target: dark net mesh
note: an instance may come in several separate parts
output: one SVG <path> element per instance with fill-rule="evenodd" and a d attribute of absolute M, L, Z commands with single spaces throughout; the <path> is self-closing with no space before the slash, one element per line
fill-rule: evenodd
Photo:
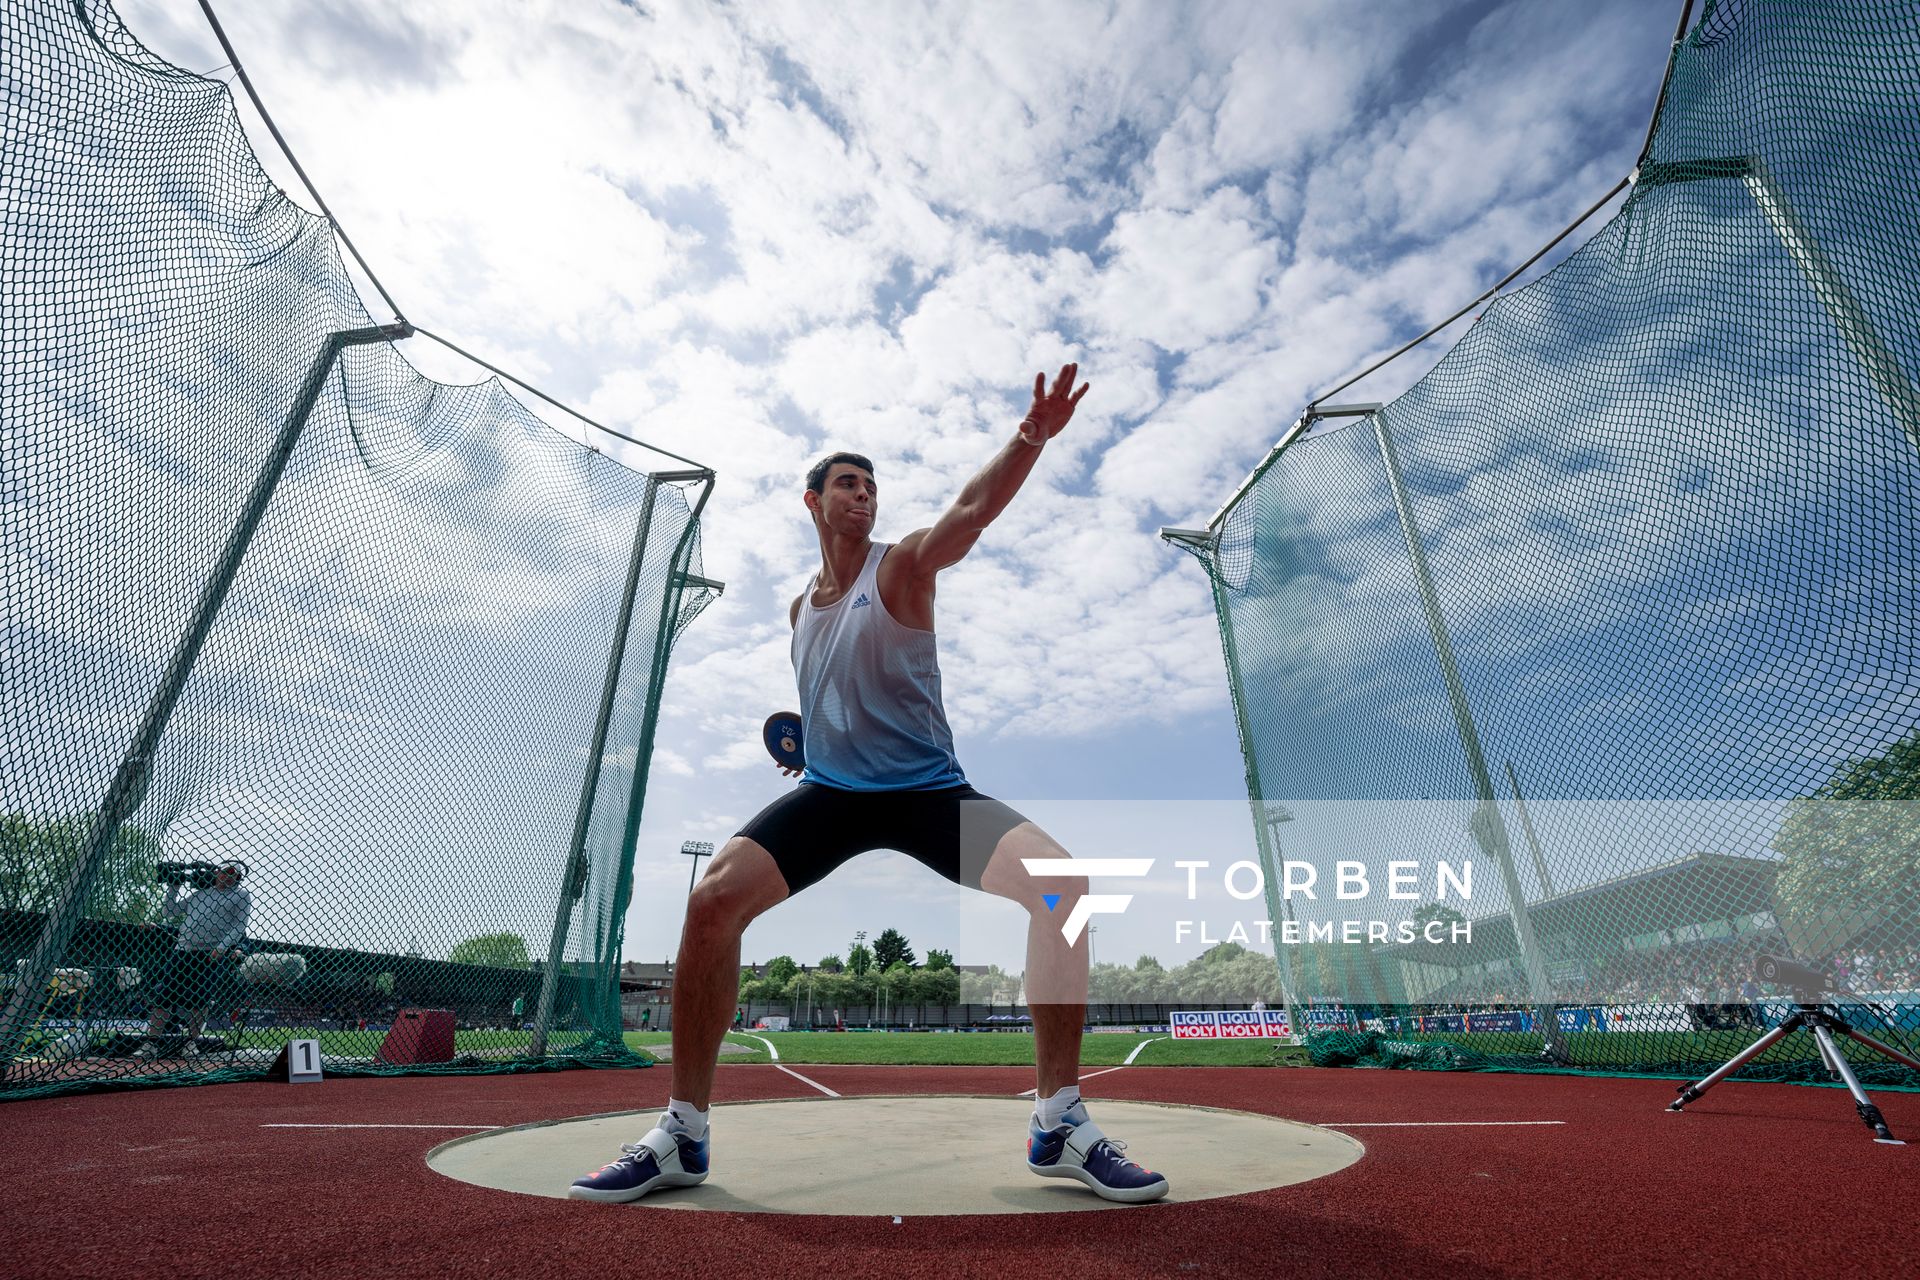
<path fill-rule="evenodd" d="M 495 383 L 445 386 L 418 375 L 360 306 L 327 225 L 277 192 L 250 150 L 226 87 L 167 66 L 137 44 L 105 4 L 0 3 L 6 110 L 0 250 L 5 645 L 0 693 L 0 968 L 5 1097 L 122 1081 L 171 1082 L 259 1075 L 289 1039 L 316 1039 L 328 1071 L 488 1070 L 638 1061 L 622 1044 L 617 970 L 658 697 L 672 641 L 717 589 L 699 576 L 695 509 L 706 472 L 638 473 L 552 430 Z"/>
<path fill-rule="evenodd" d="M 1470 862 L 1478 874 L 1471 900 L 1372 898 L 1368 915 L 1419 926 L 1416 938 L 1307 940 L 1279 948 L 1294 1002 L 1327 1006 L 1350 1030 L 1325 1055 L 1380 1063 L 1527 1065 L 1541 1053 L 1587 1068 L 1692 1072 L 1725 1059 L 1791 1014 L 1802 991 L 1838 1004 L 1857 1027 L 1911 1053 L 1920 1035 L 1920 578 L 1914 549 L 1920 526 L 1920 130 L 1920 10 L 1909 4 L 1711 5 L 1676 53 L 1666 102 L 1630 200 L 1603 230 L 1539 282 L 1494 302 L 1434 370 L 1374 415 L 1321 421 L 1271 458 L 1216 526 L 1218 549 L 1208 555 L 1264 856 L 1332 872 L 1338 859 Z M 1824 1077 L 1813 1039 L 1796 1033 L 1744 1069 L 1750 1076 Z M 1849 1041 L 1864 1079 L 1914 1085 L 1917 1074 Z M 1304 928 L 1353 909 L 1323 893 L 1279 908 Z M 1771 954 L 1810 965 L 1818 981 L 1765 982 L 1754 962 Z"/>

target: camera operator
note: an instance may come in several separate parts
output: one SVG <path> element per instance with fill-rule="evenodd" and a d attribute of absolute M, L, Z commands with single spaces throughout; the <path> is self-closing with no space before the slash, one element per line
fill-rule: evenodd
<path fill-rule="evenodd" d="M 239 885 L 246 872 L 242 863 L 228 862 L 216 869 L 211 883 L 180 900 L 180 879 L 170 880 L 168 895 L 161 912 L 164 919 L 182 919 L 176 944 L 159 972 L 145 1042 L 136 1056 L 159 1057 L 159 1040 L 173 1011 L 178 1007 L 188 1030 L 182 1056 L 198 1055 L 196 1040 L 205 1021 L 222 963 L 242 957 L 237 945 L 244 939 L 251 907 L 250 893 Z"/>

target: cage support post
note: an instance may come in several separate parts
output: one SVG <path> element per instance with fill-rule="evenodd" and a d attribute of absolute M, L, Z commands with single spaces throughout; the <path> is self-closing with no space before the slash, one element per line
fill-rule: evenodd
<path fill-rule="evenodd" d="M 600 777 L 610 723 L 617 697 L 618 682 L 631 625 L 632 612 L 647 546 L 660 480 L 659 476 L 649 476 L 632 546 L 586 764 L 581 794 L 566 858 L 528 1052 L 531 1057 L 544 1057 L 559 985 L 570 919 L 575 904 L 583 893 L 588 870 L 584 847 Z"/>
<path fill-rule="evenodd" d="M 1633 173 L 1636 195 L 1662 185 L 1713 179 L 1739 179 L 1790 259 L 1797 266 L 1850 353 L 1864 369 L 1894 419 L 1918 450 L 1920 446 L 1920 392 L 1892 349 L 1886 344 L 1858 299 L 1792 205 L 1786 192 L 1759 156 L 1728 156 L 1703 159 L 1643 164 Z"/>
<path fill-rule="evenodd" d="M 725 585 L 706 579 L 694 579 L 687 572 L 700 519 L 713 488 L 714 472 L 706 470 L 660 475 L 661 481 L 696 482 L 702 485 L 669 562 L 646 689 L 643 719 L 637 742 L 633 774 L 604 948 L 617 956 L 624 934 L 624 917 L 632 899 L 633 867 L 664 683 L 673 641 L 672 628 L 685 592 L 690 585 L 719 594 Z M 618 964 L 609 969 L 607 996 L 618 1004 Z"/>
<path fill-rule="evenodd" d="M 1378 410 L 1372 418 L 1421 602 L 1466 760 L 1479 802 L 1471 828 L 1478 844 L 1493 860 L 1502 877 L 1536 1023 L 1540 1027 L 1546 1055 L 1560 1060 L 1566 1057 L 1547 971 L 1534 935 L 1523 890 L 1512 859 L 1510 842 L 1458 668 L 1402 473 L 1385 410 Z"/>
<path fill-rule="evenodd" d="M 1265 867 L 1265 892 L 1266 904 L 1273 928 L 1276 963 L 1279 967 L 1282 997 L 1290 1035 L 1305 1045 L 1308 1029 L 1300 1018 L 1289 964 L 1279 958 L 1284 954 L 1285 925 L 1294 921 L 1291 901 L 1284 896 L 1284 857 L 1280 840 L 1280 824 L 1292 820 L 1291 810 L 1276 802 L 1263 802 L 1263 820 L 1268 838 L 1262 850 Z"/>
<path fill-rule="evenodd" d="M 1844 342 L 1868 374 L 1895 419 L 1916 448 L 1920 448 L 1920 394 L 1892 350 L 1885 343 L 1858 300 L 1794 210 L 1784 191 L 1759 157 L 1749 157 L 1742 181 L 1787 253 L 1802 272 Z"/>
<path fill-rule="evenodd" d="M 1530 814 L 1524 795 L 1521 791 L 1513 764 L 1510 760 L 1505 762 L 1505 770 L 1508 777 L 1540 885 L 1543 899 L 1551 899 L 1557 895 Z"/>
<path fill-rule="evenodd" d="M 1290 1035 L 1305 1043 L 1306 1029 L 1299 1021 L 1288 951 L 1282 941 L 1282 919 L 1275 909 L 1280 900 L 1281 864 L 1263 793 L 1254 740 L 1240 688 L 1240 665 L 1236 638 L 1224 590 L 1210 562 L 1207 566 L 1223 647 L 1236 726 L 1239 735 L 1257 847 L 1264 867 L 1264 894 L 1273 936 L 1274 958 Z"/>

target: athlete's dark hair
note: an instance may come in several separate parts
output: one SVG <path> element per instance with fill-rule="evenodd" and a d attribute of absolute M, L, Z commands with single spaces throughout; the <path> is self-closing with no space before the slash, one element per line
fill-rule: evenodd
<path fill-rule="evenodd" d="M 835 463 L 846 463 L 855 465 L 867 471 L 870 475 L 874 473 L 873 463 L 865 456 L 850 452 L 841 451 L 830 454 L 813 465 L 809 470 L 806 478 L 808 491 L 818 494 L 823 493 L 827 475 Z"/>

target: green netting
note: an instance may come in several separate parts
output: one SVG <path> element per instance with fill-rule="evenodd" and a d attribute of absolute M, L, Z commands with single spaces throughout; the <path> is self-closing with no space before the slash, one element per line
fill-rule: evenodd
<path fill-rule="evenodd" d="M 660 688 L 672 642 L 714 589 L 698 576 L 697 503 L 710 473 L 641 474 L 552 430 L 494 382 L 450 387 L 418 375 L 360 306 L 328 225 L 276 191 L 250 149 L 226 86 L 164 64 L 134 41 L 106 3 L 0 3 L 5 110 L 0 251 L 5 636 L 0 747 L 0 1098 L 119 1082 L 172 1083 L 260 1074 L 289 1038 L 317 1038 L 329 1072 L 510 1069 L 637 1060 L 621 1043 L 617 966 Z M 193 865 L 244 862 L 246 904 Z M 387 1049 L 389 1026 L 425 1031 L 425 1053 Z"/>
<path fill-rule="evenodd" d="M 1490 1069 L 1496 1065 L 1486 1056 L 1452 1044 L 1427 1040 L 1390 1038 L 1379 1032 L 1325 1031 L 1307 1036 L 1308 1059 L 1316 1067 L 1360 1066 L 1388 1069 L 1437 1070 Z"/>
<path fill-rule="evenodd" d="M 1318 942 L 1279 948 L 1292 1002 L 1317 1002 L 1371 1041 L 1328 1046 L 1347 1056 L 1427 1044 L 1452 1064 L 1537 1065 L 1549 1027 L 1564 1059 L 1590 1069 L 1692 1073 L 1729 1057 L 1789 1011 L 1791 991 L 1755 979 L 1756 954 L 1798 955 L 1853 992 L 1844 1006 L 1860 1028 L 1910 1052 L 1920 1039 L 1920 561 L 1920 306 L 1920 9 L 1910 4 L 1711 4 L 1675 53 L 1667 96 L 1630 199 L 1605 228 L 1537 283 L 1495 301 L 1430 373 L 1378 412 L 1313 420 L 1266 461 L 1215 524 L 1206 546 L 1263 857 L 1331 870 L 1337 858 L 1469 859 L 1481 875 L 1471 903 L 1374 902 L 1394 920 L 1466 920 L 1472 941 Z M 1749 1076 L 1823 1077 L 1812 1040 L 1798 1032 L 1747 1069 Z M 1333 918 L 1343 904 L 1290 899 L 1269 909 L 1305 924 Z M 1912 1085 L 1916 1073 L 1865 1056 L 1863 1079 Z"/>

